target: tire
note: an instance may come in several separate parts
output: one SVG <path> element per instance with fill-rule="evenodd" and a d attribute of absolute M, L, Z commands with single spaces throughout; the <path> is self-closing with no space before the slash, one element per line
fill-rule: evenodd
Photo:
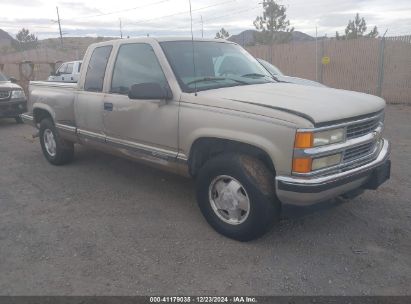
<path fill-rule="evenodd" d="M 45 157 L 51 164 L 56 165 L 63 165 L 68 163 L 72 161 L 74 154 L 74 144 L 63 139 L 60 136 L 54 125 L 53 121 L 49 118 L 44 118 L 40 123 L 40 132 L 39 132 L 41 148 Z M 50 143 L 54 140 L 54 145 Z"/>
<path fill-rule="evenodd" d="M 18 116 L 14 118 L 16 119 L 15 120 L 17 124 L 22 124 L 23 122 L 22 118 L 19 116 Z"/>
<path fill-rule="evenodd" d="M 275 194 L 275 180 L 274 176 L 261 161 L 248 155 L 232 154 L 222 154 L 210 160 L 201 168 L 197 178 L 197 200 L 202 213 L 210 225 L 220 234 L 239 241 L 248 241 L 256 239 L 264 234 L 280 219 L 281 205 Z"/>

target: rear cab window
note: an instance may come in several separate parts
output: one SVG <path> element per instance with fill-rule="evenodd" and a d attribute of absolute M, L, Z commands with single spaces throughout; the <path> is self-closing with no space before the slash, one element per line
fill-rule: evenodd
<path fill-rule="evenodd" d="M 84 91 L 98 92 L 102 92 L 103 88 L 104 79 L 107 65 L 112 49 L 112 45 L 98 47 L 94 49 L 89 61 L 86 74 L 84 86 Z"/>

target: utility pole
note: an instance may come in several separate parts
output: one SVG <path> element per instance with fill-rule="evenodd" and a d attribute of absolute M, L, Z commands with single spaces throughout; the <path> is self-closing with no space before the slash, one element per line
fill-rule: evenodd
<path fill-rule="evenodd" d="M 56 7 L 57 13 L 57 20 L 59 27 L 60 40 L 61 42 L 61 47 L 63 47 L 63 40 L 61 26 L 61 22 L 60 20 L 58 7 Z"/>
<path fill-rule="evenodd" d="M 317 25 L 315 28 L 315 78 L 318 82 L 318 36 Z"/>
<path fill-rule="evenodd" d="M 119 18 L 119 22 L 120 32 L 120 38 L 122 39 L 123 38 L 122 27 L 122 23 L 121 18 Z"/>
<path fill-rule="evenodd" d="M 201 19 L 201 24 L 202 28 L 201 33 L 202 31 L 202 39 L 204 36 L 204 26 L 203 19 L 202 15 L 200 15 Z"/>

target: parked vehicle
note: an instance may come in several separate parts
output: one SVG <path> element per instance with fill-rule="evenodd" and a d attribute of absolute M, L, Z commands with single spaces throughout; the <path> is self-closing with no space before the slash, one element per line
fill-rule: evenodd
<path fill-rule="evenodd" d="M 22 88 L 17 84 L 13 82 L 17 81 L 13 78 L 8 78 L 0 72 L 0 118 L 15 118 L 17 123 L 22 123 L 22 118 L 21 120 L 20 114 L 27 112 L 27 102 L 26 97 Z"/>
<path fill-rule="evenodd" d="M 304 85 L 322 87 L 326 87 L 326 86 L 318 82 L 306 79 L 291 76 L 287 76 L 282 73 L 277 67 L 270 63 L 262 59 L 258 58 L 257 59 L 268 72 L 279 81 L 297 84 Z"/>
<path fill-rule="evenodd" d="M 382 137 L 385 103 L 381 98 L 356 92 L 276 82 L 258 61 L 237 44 L 228 41 L 161 38 L 141 38 L 103 42 L 91 45 L 86 53 L 78 84 L 30 82 L 29 112 L 23 115 L 24 120 L 39 128 L 40 144 L 45 157 L 53 165 L 63 165 L 73 160 L 75 142 L 115 154 L 148 163 L 196 179 L 197 197 L 200 209 L 210 225 L 223 235 L 242 241 L 251 240 L 262 235 L 279 219 L 282 204 L 309 205 L 342 195 L 355 196 L 365 189 L 377 189 L 390 175 L 390 143 Z"/>
<path fill-rule="evenodd" d="M 78 81 L 80 73 L 82 62 L 83 61 L 73 61 L 71 62 L 66 62 L 61 65 L 60 66 L 56 71 L 56 72 L 49 76 L 48 81 L 61 82 L 68 82 L 75 83 Z"/>

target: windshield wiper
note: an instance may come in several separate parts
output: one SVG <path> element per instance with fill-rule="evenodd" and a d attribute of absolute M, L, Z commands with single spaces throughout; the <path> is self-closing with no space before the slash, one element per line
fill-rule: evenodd
<path fill-rule="evenodd" d="M 249 74 L 245 74 L 240 77 L 261 77 L 259 78 L 263 77 L 267 77 L 267 75 L 256 73 L 247 73 Z"/>
<path fill-rule="evenodd" d="M 231 78 L 223 77 L 205 77 L 198 79 L 189 82 L 185 85 L 188 85 L 200 82 L 213 81 L 229 80 L 242 84 L 249 84 L 248 82 L 235 79 Z"/>
<path fill-rule="evenodd" d="M 240 77 L 251 78 L 249 77 L 254 77 L 263 78 L 263 77 L 267 79 L 272 79 L 276 81 L 277 82 L 283 82 L 279 80 L 276 77 L 271 75 L 271 76 L 266 75 L 257 73 L 250 73 L 248 74 L 243 75 Z"/>

